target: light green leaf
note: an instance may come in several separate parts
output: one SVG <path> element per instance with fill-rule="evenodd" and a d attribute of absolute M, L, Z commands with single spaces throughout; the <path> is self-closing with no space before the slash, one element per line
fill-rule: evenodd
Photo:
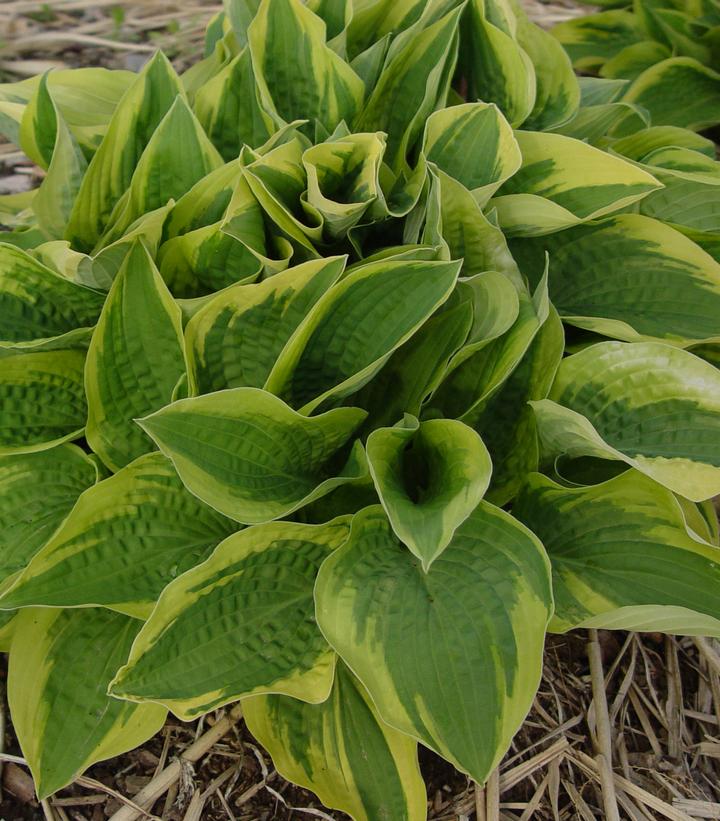
<path fill-rule="evenodd" d="M 563 361 L 548 399 L 533 403 L 543 444 L 550 454 L 565 454 L 569 456 L 590 456 L 623 461 L 651 477 L 661 484 L 693 501 L 701 501 L 720 494 L 720 372 L 711 365 L 686 351 L 668 345 L 652 342 L 633 343 L 605 342 L 587 348 Z"/>
<path fill-rule="evenodd" d="M 369 507 L 354 516 L 349 540 L 323 563 L 315 591 L 318 623 L 325 636 L 369 691 L 383 721 L 420 740 L 482 784 L 503 755 L 530 706 L 540 679 L 545 628 L 552 610 L 549 562 L 538 539 L 508 514 L 483 502 L 458 530 L 450 544 L 426 574 L 415 557 L 396 540 L 381 507 Z"/>
<path fill-rule="evenodd" d="M 159 453 L 142 456 L 114 475 L 85 491 L 56 531 L 44 534 L 50 537 L 0 603 L 0 607 L 12 608 L 42 605 L 61 607 L 103 606 L 140 618 L 147 618 L 164 587 L 180 574 L 204 560 L 218 543 L 237 529 L 236 523 L 220 515 L 186 490 L 168 460 Z M 55 450 L 33 456 L 50 456 Z"/>
<path fill-rule="evenodd" d="M 89 408 L 87 439 L 93 449 L 111 469 L 116 470 L 152 448 L 152 444 L 135 423 L 135 419 L 156 410 L 171 401 L 175 387 L 186 371 L 180 309 L 173 301 L 144 246 L 139 242 L 134 245 L 113 284 L 91 341 L 85 371 L 85 382 Z"/>
<path fill-rule="evenodd" d="M 348 538 L 347 518 L 321 525 L 279 522 L 248 528 L 223 541 L 207 561 L 184 574 L 167 587 L 134 644 L 127 664 L 120 669 L 109 691 L 130 700 L 159 701 L 185 721 L 244 696 L 262 693 L 280 693 L 315 703 L 325 701 L 331 689 L 336 658 L 314 621 L 313 590 L 318 569 L 327 556 Z"/>
<path fill-rule="evenodd" d="M 247 31 L 254 72 L 263 106 L 286 122 L 298 119 L 317 120 L 329 133 L 343 120 L 350 122 L 361 105 L 364 97 L 364 84 L 347 63 L 325 44 L 325 23 L 298 0 L 261 0 L 257 14 Z"/>
<path fill-rule="evenodd" d="M 85 352 L 80 350 L 59 350 L 47 352 L 30 352 L 3 357 L 0 372 L 0 455 L 41 451 L 78 437 L 83 433 L 87 418 L 87 407 L 83 383 Z"/>
<path fill-rule="evenodd" d="M 116 756 L 138 746 L 158 732 L 165 720 L 166 710 L 157 705 L 136 705 L 111 698 L 105 694 L 112 674 L 126 657 L 141 622 L 106 610 L 97 609 L 80 611 L 32 608 L 20 612 L 14 625 L 8 676 L 8 700 L 21 750 L 30 767 L 39 797 L 45 798 L 70 783 L 93 763 Z"/>
<path fill-rule="evenodd" d="M 552 33 L 561 43 L 569 55 L 576 69 L 587 72 L 597 69 L 628 46 L 644 41 L 647 37 L 637 17 L 630 11 L 623 9 L 613 9 L 564 21 L 553 28 Z"/>
<path fill-rule="evenodd" d="M 266 382 L 266 389 L 282 397 L 292 406 L 303 406 L 303 412 L 314 410 L 330 397 L 339 398 L 355 392 L 376 374 L 393 351 L 409 339 L 423 323 L 448 297 L 455 283 L 460 266 L 459 262 L 402 260 L 398 261 L 381 261 L 360 266 L 348 274 L 319 300 L 283 350 Z"/>
<path fill-rule="evenodd" d="M 26 252 L 10 245 L 0 243 L 0 347 L 31 348 L 55 338 L 95 324 L 102 308 L 104 296 L 94 291 L 75 283 L 56 273 Z"/>
<path fill-rule="evenodd" d="M 91 251 L 104 231 L 113 208 L 130 184 L 134 172 L 144 149 L 177 96 L 182 93 L 178 78 L 166 58 L 159 52 L 149 62 L 127 91 L 114 113 L 106 134 L 92 160 L 84 177 L 70 218 L 66 237 L 80 250 Z"/>
<path fill-rule="evenodd" d="M 496 106 L 478 102 L 464 104 L 436 111 L 426 122 L 423 150 L 428 160 L 472 192 L 479 205 L 483 206 L 499 187 L 520 168 L 522 157 L 510 126 Z"/>
<path fill-rule="evenodd" d="M 537 239 L 521 239 L 512 243 L 513 253 L 524 270 L 541 269 L 546 251 L 550 256 L 550 297 L 565 321 L 584 329 L 626 341 L 659 340 L 685 347 L 702 341 L 720 337 L 720 265 L 694 243 L 672 228 L 649 218 L 633 214 L 622 214 L 611 218 Z"/>
<path fill-rule="evenodd" d="M 333 688 L 327 701 L 315 706 L 286 696 L 253 696 L 243 701 L 243 715 L 249 730 L 272 757 L 276 768 L 282 776 L 315 793 L 325 806 L 343 811 L 358 821 L 372 821 L 383 818 L 399 821 L 425 821 L 427 814 L 426 790 L 417 764 L 417 745 L 414 740 L 390 727 L 380 719 L 365 688 L 341 661 L 337 666 Z"/>
<path fill-rule="evenodd" d="M 414 416 L 406 416 L 403 422 L 392 428 L 378 428 L 371 433 L 366 444 L 368 463 L 379 497 L 396 535 L 421 562 L 426 572 L 451 541 L 454 533 L 479 504 L 489 484 L 492 465 L 486 447 L 475 431 L 457 420 L 441 419 L 419 422 Z"/>
<path fill-rule="evenodd" d="M 193 393 L 205 393 L 235 387 L 263 387 L 277 358 L 300 323 L 312 307 L 341 275 L 345 264 L 345 257 L 332 257 L 304 263 L 256 284 L 235 286 L 220 293 L 193 316 L 186 328 L 186 341 L 189 359 L 190 386 Z"/>
<path fill-rule="evenodd" d="M 184 484 L 201 499 L 229 517 L 244 523 L 261 523 L 285 516 L 340 485 L 361 477 L 366 470 L 355 449 L 345 467 L 338 458 L 347 456 L 347 444 L 367 414 L 356 408 L 340 408 L 309 418 L 296 413 L 278 398 L 256 388 L 235 388 L 195 398 L 180 400 L 140 421 L 141 426 L 172 461 Z"/>
<path fill-rule="evenodd" d="M 532 476 L 512 511 L 541 537 L 551 558 L 556 612 L 550 628 L 561 633 L 580 626 L 720 636 L 720 549 L 689 534 L 680 504 L 669 491 L 633 469 L 605 483 L 589 487 L 566 488 L 538 474 Z"/>
<path fill-rule="evenodd" d="M 0 458 L 0 586 L 16 572 L 22 570 L 48 539 L 68 514 L 81 493 L 95 483 L 98 477 L 97 465 L 75 445 L 61 445 L 55 448 L 35 453 L 4 456 Z"/>
<path fill-rule="evenodd" d="M 499 224 L 507 235 L 535 236 L 561 229 L 623 209 L 662 186 L 655 178 L 642 169 L 580 141 L 559 134 L 517 131 L 515 135 L 523 156 L 523 164 L 520 170 L 506 182 L 492 203 L 497 209 Z"/>
<path fill-rule="evenodd" d="M 601 76 L 605 78 L 620 78 L 628 80 L 634 80 L 648 68 L 672 56 L 670 50 L 664 45 L 655 41 L 644 40 L 627 46 L 606 61 L 600 70 Z"/>
<path fill-rule="evenodd" d="M 720 123 L 720 74 L 689 57 L 673 57 L 651 66 L 637 78 L 624 96 L 624 100 L 641 105 L 649 111 L 654 125 L 673 125 L 699 131 L 712 127 Z"/>

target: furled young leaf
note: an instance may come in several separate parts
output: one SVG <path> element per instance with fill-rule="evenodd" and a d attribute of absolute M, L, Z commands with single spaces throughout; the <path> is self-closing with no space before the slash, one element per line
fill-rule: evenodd
<path fill-rule="evenodd" d="M 247 31 L 254 72 L 263 106 L 286 122 L 298 119 L 307 119 L 318 122 L 330 132 L 343 120 L 350 122 L 361 105 L 364 95 L 364 84 L 347 63 L 325 44 L 325 27 L 322 21 L 298 0 L 262 0 L 257 13 Z"/>
<path fill-rule="evenodd" d="M 401 260 L 375 262 L 360 266 L 347 275 L 321 298 L 283 350 L 266 382 L 266 389 L 280 396 L 293 406 L 303 406 L 303 412 L 308 412 L 320 406 L 326 398 L 347 396 L 360 388 L 379 370 L 393 351 L 409 338 L 449 295 L 454 285 L 460 266 L 459 262 Z"/>
<path fill-rule="evenodd" d="M 104 295 L 69 280 L 44 265 L 27 252 L 13 246 L 0 243 L 0 347 L 34 348 L 54 338 L 70 335 L 78 329 L 87 329 L 95 324 L 102 308 Z"/>
<path fill-rule="evenodd" d="M 81 493 L 94 484 L 98 477 L 98 469 L 95 462 L 75 446 L 65 444 L 42 452 L 4 456 L 0 458 L 0 587 L 11 576 L 22 569 L 44 544 L 68 514 Z"/>
<path fill-rule="evenodd" d="M 344 466 L 341 456 L 347 457 L 347 444 L 367 414 L 356 408 L 339 408 L 311 418 L 296 413 L 277 397 L 255 388 L 236 388 L 176 402 L 140 421 L 142 427 L 173 462 L 184 484 L 200 498 L 227 516 L 244 523 L 260 523 L 285 516 L 336 487 L 362 476 L 364 467 L 355 452 Z"/>
<path fill-rule="evenodd" d="M 483 103 L 469 103 L 435 111 L 427 121 L 423 145 L 423 150 L 428 160 L 471 191 L 480 205 L 484 205 L 500 186 L 520 168 L 522 157 L 511 128 L 496 106 Z"/>
<path fill-rule="evenodd" d="M 111 469 L 116 470 L 152 448 L 152 444 L 133 420 L 159 409 L 170 402 L 177 384 L 186 372 L 180 310 L 171 297 L 145 247 L 136 242 L 112 286 L 91 342 L 85 372 L 85 379 L 89 408 L 87 438 L 93 449 Z"/>
<path fill-rule="evenodd" d="M 514 127 L 518 127 L 532 113 L 536 99 L 536 81 L 533 63 L 516 38 L 517 24 L 514 12 L 508 0 L 470 0 L 467 27 L 464 31 L 465 67 L 468 74 L 468 98 L 496 104 L 500 110 Z"/>
<path fill-rule="evenodd" d="M 80 350 L 57 350 L 46 352 L 13 353 L 0 359 L 0 454 L 27 453 L 44 450 L 78 437 L 83 433 L 87 418 L 87 407 L 83 383 L 85 352 Z"/>
<path fill-rule="evenodd" d="M 8 678 L 8 699 L 13 718 L 13 723 L 23 754 L 31 769 L 39 798 L 45 798 L 70 783 L 92 764 L 135 748 L 154 735 L 165 722 L 166 710 L 158 705 L 136 705 L 111 698 L 105 693 L 113 673 L 126 657 L 141 622 L 106 610 L 98 609 L 80 611 L 30 608 L 21 612 L 13 629 Z"/>
<path fill-rule="evenodd" d="M 566 322 L 591 331 L 626 341 L 639 341 L 650 338 L 684 346 L 720 336 L 720 265 L 694 243 L 675 230 L 658 221 L 634 214 L 622 214 L 614 217 L 537 239 L 521 239 L 512 243 L 512 250 L 524 270 L 541 269 L 547 251 L 551 261 L 549 283 L 551 299 Z"/>
<path fill-rule="evenodd" d="M 428 116 L 441 104 L 446 94 L 455 60 L 460 9 L 454 9 L 428 27 L 413 34 L 387 62 L 369 99 L 355 124 L 357 131 L 385 131 L 388 135 L 387 163 L 396 169 L 403 169 L 407 163 L 406 154 L 421 133 Z"/>
<path fill-rule="evenodd" d="M 165 589 L 152 615 L 135 641 L 127 664 L 119 672 L 111 686 L 111 693 L 128 699 L 160 701 L 185 721 L 243 696 L 260 693 L 280 693 L 316 703 L 328 698 L 334 674 L 335 656 L 315 624 L 313 592 L 317 572 L 324 559 L 348 537 L 348 521 L 338 520 L 320 526 L 281 522 L 248 528 L 224 540 L 207 561 L 180 577 Z"/>
<path fill-rule="evenodd" d="M 483 502 L 456 532 L 450 544 L 425 574 L 416 558 L 396 540 L 381 507 L 370 507 L 354 516 L 349 540 L 323 563 L 316 585 L 317 619 L 323 633 L 368 690 L 383 721 L 417 738 L 482 784 L 503 754 L 528 710 L 539 682 L 545 626 L 552 610 L 549 564 L 539 540 L 508 514 Z"/>
<path fill-rule="evenodd" d="M 624 96 L 625 100 L 642 106 L 649 111 L 654 126 L 673 125 L 699 131 L 712 127 L 720 123 L 720 74 L 689 57 L 673 57 L 650 67 L 637 78 Z"/>
<path fill-rule="evenodd" d="M 115 110 L 106 134 L 90 164 L 79 191 L 68 225 L 67 238 L 74 242 L 80 250 L 91 251 L 104 231 L 112 210 L 129 185 L 142 152 L 181 90 L 177 76 L 162 53 L 158 53 L 150 61 L 130 87 Z"/>
<path fill-rule="evenodd" d="M 551 629 L 561 632 L 580 626 L 720 636 L 720 549 L 689 534 L 681 506 L 669 491 L 632 469 L 607 482 L 590 487 L 566 488 L 539 474 L 533 474 L 512 511 L 541 537 L 551 559 L 556 610 Z"/>
<path fill-rule="evenodd" d="M 58 122 L 58 113 L 48 89 L 47 74 L 40 77 L 37 87 L 24 110 L 19 131 L 19 144 L 23 151 L 34 163 L 47 170 L 51 160 L 55 146 Z"/>
<path fill-rule="evenodd" d="M 668 345 L 651 342 L 636 343 L 604 342 L 587 348 L 563 361 L 548 399 L 533 403 L 543 443 L 550 453 L 572 456 L 590 456 L 623 461 L 688 499 L 701 501 L 720 493 L 720 371 L 692 354 Z"/>
<path fill-rule="evenodd" d="M 510 235 L 537 236 L 564 228 L 620 210 L 662 186 L 653 176 L 623 160 L 579 141 L 559 134 L 517 131 L 515 135 L 523 155 L 523 164 L 520 170 L 506 182 L 492 203 L 497 209 L 499 222 L 504 232 Z"/>
<path fill-rule="evenodd" d="M 11 590 L 0 602 L 0 607 L 21 607 L 40 605 L 67 607 L 100 605 L 146 619 L 164 587 L 181 573 L 206 559 L 216 544 L 237 529 L 237 524 L 208 507 L 186 490 L 168 460 L 159 453 L 142 456 L 114 475 L 87 490 L 56 531 L 44 534 L 50 537 Z M 55 449 L 32 457 L 44 456 L 48 462 Z"/>
<path fill-rule="evenodd" d="M 395 821 L 425 821 L 427 812 L 425 787 L 417 764 L 417 743 L 406 735 L 390 727 L 380 719 L 366 689 L 343 663 L 338 662 L 333 688 L 327 701 L 316 705 L 285 696 L 252 696 L 243 701 L 243 714 L 249 730 L 270 754 L 279 773 L 284 777 L 315 793 L 326 806 L 343 811 L 358 821 L 386 818 Z"/>
<path fill-rule="evenodd" d="M 186 340 L 190 365 L 190 386 L 193 393 L 205 393 L 235 387 L 263 387 L 278 356 L 306 314 L 343 272 L 345 261 L 344 257 L 331 257 L 326 259 L 304 263 L 256 284 L 235 286 L 220 293 L 192 317 L 186 328 Z"/>
<path fill-rule="evenodd" d="M 419 422 L 415 417 L 406 416 L 403 422 L 392 428 L 378 428 L 371 433 L 366 444 L 368 463 L 380 499 L 396 535 L 421 562 L 426 572 L 450 542 L 456 530 L 476 508 L 488 487 L 492 466 L 486 447 L 475 431 L 457 420 L 441 419 Z"/>

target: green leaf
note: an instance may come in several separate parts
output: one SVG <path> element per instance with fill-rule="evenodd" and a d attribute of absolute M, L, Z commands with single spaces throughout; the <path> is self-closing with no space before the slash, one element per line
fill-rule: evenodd
<path fill-rule="evenodd" d="M 95 462 L 74 445 L 61 445 L 55 448 L 35 453 L 4 456 L 0 459 L 0 585 L 18 571 L 22 570 L 67 516 L 80 494 L 95 483 L 98 477 L 98 470 Z"/>
<path fill-rule="evenodd" d="M 102 308 L 104 296 L 94 291 L 75 283 L 56 273 L 26 252 L 10 245 L 0 243 L 0 347 L 31 348 L 79 329 L 92 327 L 96 322 Z"/>
<path fill-rule="evenodd" d="M 281 522 L 248 528 L 224 540 L 206 562 L 182 575 L 165 589 L 152 615 L 139 634 L 126 665 L 121 668 L 111 686 L 111 693 L 126 699 L 160 701 L 185 721 L 244 696 L 262 693 L 282 693 L 314 703 L 325 701 L 331 689 L 336 658 L 314 621 L 313 590 L 317 573 L 324 559 L 348 537 L 347 520 L 338 520 L 320 526 Z"/>
<path fill-rule="evenodd" d="M 234 286 L 217 295 L 192 317 L 186 328 L 186 341 L 190 363 L 189 369 L 191 392 L 204 393 L 235 387 L 263 387 L 279 355 L 298 326 L 312 307 L 341 275 L 345 264 L 345 257 L 331 257 L 321 260 L 304 263 L 256 284 Z"/>
<path fill-rule="evenodd" d="M 31 608 L 20 613 L 16 619 L 10 653 L 8 680 L 8 700 L 21 750 L 31 769 L 39 798 L 45 798 L 70 783 L 93 763 L 119 755 L 138 746 L 158 732 L 165 721 L 166 711 L 158 705 L 136 705 L 111 698 L 105 694 L 112 674 L 126 657 L 141 622 L 106 610 L 97 609 L 80 611 Z"/>
<path fill-rule="evenodd" d="M 355 131 L 383 131 L 388 134 L 387 163 L 396 169 L 405 169 L 407 161 L 407 154 L 419 136 L 429 115 L 442 103 L 447 92 L 457 53 L 457 33 L 460 9 L 454 9 L 427 28 L 417 31 L 388 59 L 373 91 L 355 124 Z"/>
<path fill-rule="evenodd" d="M 381 507 L 367 508 L 353 518 L 349 540 L 323 563 L 316 585 L 317 619 L 325 637 L 368 689 L 383 721 L 416 738 L 482 784 L 502 756 L 531 705 L 540 677 L 545 627 L 552 611 L 549 562 L 538 539 L 508 514 L 483 502 L 458 530 L 450 544 L 425 574 L 416 558 L 395 539 Z"/>
<path fill-rule="evenodd" d="M 81 250 L 91 251 L 104 231 L 113 208 L 130 184 L 134 172 L 144 149 L 177 96 L 182 93 L 178 78 L 166 58 L 160 52 L 153 57 L 127 91 L 114 113 L 106 134 L 92 160 L 84 177 L 70 218 L 66 237 Z"/>
<path fill-rule="evenodd" d="M 533 111 L 536 100 L 536 80 L 533 62 L 516 39 L 517 23 L 514 11 L 506 0 L 470 0 L 469 11 L 463 29 L 466 70 L 468 77 L 468 98 L 495 104 L 514 127 L 519 126 Z"/>
<path fill-rule="evenodd" d="M 671 633 L 720 636 L 720 549 L 689 534 L 681 506 L 668 490 L 632 469 L 613 479 L 593 487 L 566 488 L 538 474 L 532 476 L 512 511 L 541 537 L 551 558 L 556 611 L 551 628 L 559 633 L 578 627 L 661 631 Z"/>
<path fill-rule="evenodd" d="M 455 283 L 461 263 L 409 260 L 371 262 L 354 269 L 320 299 L 279 356 L 266 384 L 266 389 L 280 396 L 293 406 L 302 406 L 305 413 L 318 408 L 326 399 L 348 396 L 364 385 L 384 364 L 392 352 L 410 338 L 423 323 L 448 297 Z"/>
<path fill-rule="evenodd" d="M 84 350 L 58 350 L 47 352 L 31 352 L 6 356 L 0 368 L 0 455 L 15 453 L 28 453 L 44 450 L 78 437 L 83 433 L 87 418 L 87 407 L 83 384 Z"/>
<path fill-rule="evenodd" d="M 366 689 L 341 661 L 337 666 L 333 688 L 327 701 L 315 706 L 286 696 L 253 696 L 243 701 L 243 715 L 249 730 L 271 755 L 276 768 L 283 777 L 315 793 L 325 806 L 345 812 L 358 821 L 386 818 L 395 821 L 425 821 L 427 814 L 426 790 L 417 764 L 417 742 L 390 727 L 380 719 Z"/>
<path fill-rule="evenodd" d="M 656 64 L 644 71 L 634 82 L 623 98 L 627 101 L 642 106 L 649 111 L 654 125 L 673 125 L 699 131 L 712 127 L 720 123 L 720 74 L 689 57 L 674 57 Z"/>
<path fill-rule="evenodd" d="M 702 501 L 720 493 L 720 371 L 688 352 L 668 345 L 651 342 L 634 343 L 604 342 L 587 348 L 563 361 L 548 399 L 533 403 L 543 444 L 549 453 L 596 457 L 623 461 L 688 499 Z"/>
<path fill-rule="evenodd" d="M 439 110 L 432 114 L 426 123 L 423 150 L 428 160 L 472 192 L 479 205 L 484 205 L 500 186 L 520 168 L 522 157 L 510 126 L 496 106 L 478 102 L 465 104 Z"/>
<path fill-rule="evenodd" d="M 92 448 L 112 470 L 116 470 L 152 448 L 152 444 L 133 421 L 154 411 L 171 401 L 176 385 L 186 371 L 180 309 L 173 301 L 144 246 L 136 242 L 112 286 L 91 342 L 85 372 L 85 380 L 89 409 L 87 437 Z"/>
<path fill-rule="evenodd" d="M 523 156 L 523 164 L 520 170 L 506 182 L 492 203 L 497 210 L 499 224 L 507 235 L 537 236 L 564 228 L 623 209 L 662 185 L 655 178 L 640 168 L 582 142 L 559 134 L 517 131 L 515 135 Z"/>
<path fill-rule="evenodd" d="M 357 408 L 339 408 L 311 418 L 300 415 L 271 394 L 253 388 L 237 388 L 176 402 L 140 421 L 141 426 L 172 461 L 184 484 L 201 499 L 229 517 L 244 523 L 261 523 L 285 516 L 340 485 L 361 477 L 366 470 L 355 451 L 345 466 L 337 460 L 346 454 L 346 446 L 366 414 Z"/>
<path fill-rule="evenodd" d="M 606 61 L 600 70 L 601 76 L 605 78 L 620 78 L 630 80 L 634 80 L 648 68 L 672 56 L 670 50 L 664 45 L 655 41 L 644 40 L 627 46 Z"/>
<path fill-rule="evenodd" d="M 44 605 L 58 607 L 104 606 L 140 618 L 147 618 L 163 588 L 177 576 L 205 559 L 218 543 L 237 529 L 237 525 L 208 507 L 186 490 L 166 457 L 156 453 L 142 456 L 114 475 L 87 490 L 61 524 L 55 532 L 44 530 L 47 541 L 0 603 L 1 607 L 11 608 Z M 34 456 L 51 457 L 54 450 Z"/>
<path fill-rule="evenodd" d="M 646 36 L 636 15 L 624 9 L 613 9 L 564 21 L 553 28 L 552 33 L 561 43 L 570 57 L 576 69 L 587 72 L 601 67 L 605 62 L 619 53 L 626 47 L 646 40 Z"/>
<path fill-rule="evenodd" d="M 248 30 L 248 37 L 254 71 L 261 99 L 264 107 L 286 122 L 298 119 L 306 119 L 319 122 L 329 133 L 343 120 L 350 122 L 361 105 L 364 97 L 364 84 L 347 63 L 325 44 L 325 23 L 298 0 L 262 0 L 257 13 Z"/>
<path fill-rule="evenodd" d="M 546 251 L 551 256 L 549 283 L 551 299 L 565 321 L 578 327 L 625 341 L 660 340 L 685 347 L 702 341 L 720 337 L 720 265 L 694 243 L 675 230 L 658 221 L 634 214 L 623 214 L 609 219 L 570 229 L 547 237 L 517 240 L 511 247 L 523 270 L 541 269 Z"/>
<path fill-rule="evenodd" d="M 58 121 L 58 114 L 48 89 L 48 73 L 39 77 L 37 88 L 30 98 L 24 110 L 19 131 L 19 144 L 23 151 L 34 163 L 47 170 L 52 157 L 56 141 Z"/>
<path fill-rule="evenodd" d="M 426 572 L 451 541 L 456 530 L 474 511 L 488 487 L 492 466 L 488 452 L 480 437 L 470 428 L 457 420 L 441 419 L 419 422 L 414 416 L 406 416 L 403 422 L 392 428 L 378 428 L 371 433 L 366 444 L 368 463 L 379 497 L 396 535 L 421 562 Z"/>

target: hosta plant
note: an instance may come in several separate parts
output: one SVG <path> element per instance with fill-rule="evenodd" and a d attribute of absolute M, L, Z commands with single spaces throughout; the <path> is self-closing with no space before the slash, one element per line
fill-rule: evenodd
<path fill-rule="evenodd" d="M 553 33 L 564 46 L 578 71 L 617 81 L 619 99 L 640 107 L 649 113 L 656 125 L 674 125 L 698 131 L 720 124 L 720 4 L 715 0 L 605 0 L 593 4 L 604 7 L 598 12 L 555 25 Z"/>
<path fill-rule="evenodd" d="M 665 193 L 676 183 L 714 192 L 719 177 L 709 141 L 683 129 L 652 126 L 603 81 L 579 84 L 560 45 L 504 0 L 384 0 L 356 1 L 233 0 L 209 28 L 206 56 L 181 77 L 157 54 L 139 74 L 80 68 L 0 87 L 0 125 L 46 173 L 36 191 L 0 200 L 6 230 L 0 248 L 0 593 L 12 720 L 41 797 L 60 789 L 92 763 L 138 745 L 159 729 L 168 710 L 187 720 L 241 699 L 247 725 L 286 776 L 357 819 L 424 819 L 427 805 L 416 752 L 424 744 L 481 784 L 496 767 L 531 704 L 540 676 L 544 634 L 587 626 L 720 635 L 720 547 L 710 498 L 720 492 L 720 265 L 715 258 L 713 215 Z"/>

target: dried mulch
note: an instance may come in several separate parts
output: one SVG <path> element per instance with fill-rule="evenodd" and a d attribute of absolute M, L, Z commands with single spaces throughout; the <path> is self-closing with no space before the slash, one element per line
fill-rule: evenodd
<path fill-rule="evenodd" d="M 548 637 L 542 684 L 531 711 L 502 764 L 482 790 L 431 752 L 421 749 L 421 765 L 429 787 L 429 818 L 433 821 L 587 821 L 720 819 L 720 642 L 699 638 L 676 638 L 659 635 L 580 631 L 572 635 Z M 1 786 L 0 821 L 158 821 L 289 821 L 313 817 L 342 821 L 346 816 L 322 807 L 313 795 L 286 782 L 244 728 L 239 708 L 222 710 L 189 724 L 171 718 L 161 732 L 141 748 L 95 766 L 71 786 L 39 805 L 0 697 Z M 0 5 L 0 79 L 19 79 L 49 68 L 92 64 L 136 69 L 156 47 L 165 49 L 180 67 L 199 51 L 206 20 L 220 7 L 215 2 L 158 0 L 53 0 L 50 4 L 28 0 L 4 0 Z M 14 147 L 0 143 L 0 194 L 24 190 L 36 184 L 38 172 Z M 589 10 L 568 0 L 523 0 L 532 17 L 545 26 Z"/>

